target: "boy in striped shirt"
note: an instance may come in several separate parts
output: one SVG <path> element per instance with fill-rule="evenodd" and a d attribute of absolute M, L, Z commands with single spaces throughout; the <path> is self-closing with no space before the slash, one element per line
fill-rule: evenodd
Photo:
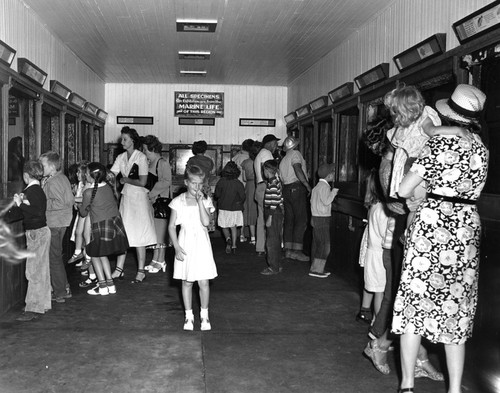
<path fill-rule="evenodd" d="M 281 238 L 283 226 L 283 208 L 282 185 L 278 173 L 278 163 L 274 160 L 268 160 L 263 163 L 263 173 L 266 180 L 266 188 L 264 198 L 264 210 L 266 226 L 266 237 L 267 259 L 268 267 L 260 273 L 264 275 L 272 275 L 280 273 L 282 269 L 280 265 L 282 256 L 281 243 Z"/>

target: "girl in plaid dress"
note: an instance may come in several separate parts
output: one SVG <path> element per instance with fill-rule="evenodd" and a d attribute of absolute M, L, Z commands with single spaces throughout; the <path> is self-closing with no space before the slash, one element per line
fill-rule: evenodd
<path fill-rule="evenodd" d="M 86 176 L 88 181 L 94 183 L 94 187 L 84 191 L 82 204 L 80 208 L 80 213 L 83 218 L 90 213 L 91 225 L 91 232 L 90 241 L 86 247 L 87 253 L 92 259 L 93 266 L 98 279 L 98 285 L 87 293 L 91 295 L 102 295 L 115 294 L 116 290 L 113 280 L 108 256 L 116 254 L 124 254 L 129 246 L 127 238 L 121 217 L 119 213 L 116 196 L 107 180 L 107 172 L 105 167 L 99 163 L 94 162 L 89 164 Z"/>

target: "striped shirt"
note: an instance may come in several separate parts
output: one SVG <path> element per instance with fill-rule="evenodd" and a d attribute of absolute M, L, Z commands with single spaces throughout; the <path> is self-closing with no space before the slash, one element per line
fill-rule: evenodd
<path fill-rule="evenodd" d="M 266 188 L 264 198 L 264 206 L 266 215 L 273 215 L 278 207 L 283 209 L 282 185 L 280 180 L 277 175 L 273 178 L 267 180 L 266 184 Z"/>

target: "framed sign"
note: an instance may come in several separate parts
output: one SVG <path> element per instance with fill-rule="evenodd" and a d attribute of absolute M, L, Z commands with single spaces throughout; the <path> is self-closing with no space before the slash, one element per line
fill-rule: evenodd
<path fill-rule="evenodd" d="M 263 119 L 253 118 L 255 119 L 249 118 L 240 118 L 239 121 L 239 125 L 241 126 L 262 127 L 275 127 L 276 123 L 276 119 Z"/>
<path fill-rule="evenodd" d="M 174 116 L 179 117 L 213 118 L 218 117 L 224 117 L 224 93 L 218 92 L 175 92 L 175 101 Z"/>
<path fill-rule="evenodd" d="M 393 59 L 399 71 L 400 72 L 446 52 L 446 34 L 442 33 L 438 33 L 430 37 L 425 40 L 393 57 Z"/>
<path fill-rule="evenodd" d="M 154 118 L 153 117 L 133 116 L 117 116 L 117 124 L 134 124 L 147 125 L 151 125 L 155 124 L 153 122 Z"/>
<path fill-rule="evenodd" d="M 367 87 L 377 83 L 383 80 L 388 78 L 389 74 L 389 63 L 382 63 L 360 75 L 354 79 L 355 82 L 359 90 L 361 90 Z"/>
<path fill-rule="evenodd" d="M 17 96 L 9 95 L 9 117 L 19 117 L 19 104 Z"/>
<path fill-rule="evenodd" d="M 460 20 L 456 22 L 452 25 L 453 29 L 461 45 L 462 44 L 478 36 L 486 33 L 500 26 L 500 0 L 497 0 Z"/>
<path fill-rule="evenodd" d="M 189 118 L 179 117 L 178 122 L 179 125 L 199 125 L 214 126 L 215 124 L 215 118 Z"/>
<path fill-rule="evenodd" d="M 328 95 L 332 103 L 333 103 L 353 94 L 353 82 L 348 82 L 344 84 L 329 92 Z"/>

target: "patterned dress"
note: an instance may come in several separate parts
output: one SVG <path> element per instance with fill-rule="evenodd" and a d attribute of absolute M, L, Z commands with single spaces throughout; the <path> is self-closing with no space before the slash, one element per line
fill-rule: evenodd
<path fill-rule="evenodd" d="M 432 342 L 463 344 L 472 333 L 473 323 L 477 300 L 477 291 L 480 235 L 481 229 L 480 218 L 475 204 L 460 203 L 428 198 L 417 210 L 415 218 L 407 231 L 407 241 L 401 278 L 394 306 L 392 330 L 397 334 L 412 333 L 420 335 Z M 488 151 L 478 136 L 474 135 L 472 141 L 455 136 L 436 136 L 429 140 L 411 169 L 426 181 L 428 193 L 475 201 L 478 198 L 485 184 L 488 164 Z"/>

